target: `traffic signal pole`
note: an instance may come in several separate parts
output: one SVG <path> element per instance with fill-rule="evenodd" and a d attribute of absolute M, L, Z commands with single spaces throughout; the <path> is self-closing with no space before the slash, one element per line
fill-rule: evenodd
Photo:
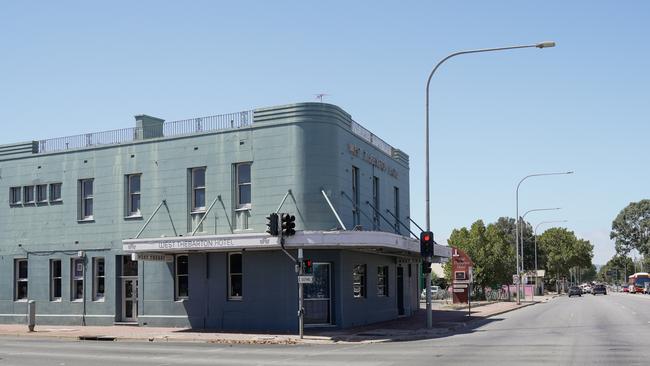
<path fill-rule="evenodd" d="M 298 280 L 298 285 L 299 307 L 298 311 L 299 323 L 299 336 L 302 340 L 304 336 L 304 310 L 303 301 L 304 303 L 303 284 Z M 298 252 L 298 276 L 303 276 L 303 249 L 299 247 Z"/>

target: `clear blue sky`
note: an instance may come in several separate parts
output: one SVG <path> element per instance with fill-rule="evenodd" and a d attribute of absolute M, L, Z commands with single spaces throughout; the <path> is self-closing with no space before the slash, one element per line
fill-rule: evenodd
<path fill-rule="evenodd" d="M 78 1 L 6 2 L 0 12 L 0 102 L 1 144 L 133 126 L 134 114 L 145 113 L 170 120 L 238 111 L 264 106 L 314 100 L 314 93 L 328 93 L 324 101 L 342 106 L 358 121 L 394 146 L 403 149 L 411 156 L 411 209 L 414 219 L 424 224 L 424 89 L 427 75 L 440 57 L 457 50 L 556 40 L 557 48 L 544 50 L 532 49 L 458 57 L 442 67 L 432 82 L 432 226 L 438 241 L 445 241 L 452 229 L 470 224 L 479 217 L 490 223 L 500 216 L 515 216 L 515 185 L 521 177 L 534 172 L 576 170 L 576 175 L 529 180 L 520 191 L 521 210 L 561 205 L 563 211 L 528 215 L 533 224 L 544 220 L 567 219 L 569 228 L 596 245 L 594 263 L 604 263 L 615 252 L 608 236 L 612 220 L 627 203 L 648 197 L 650 156 L 648 152 L 650 63 L 648 48 L 650 5 L 647 1 L 300 1 L 196 1 L 192 2 L 116 1 L 105 3 Z"/>

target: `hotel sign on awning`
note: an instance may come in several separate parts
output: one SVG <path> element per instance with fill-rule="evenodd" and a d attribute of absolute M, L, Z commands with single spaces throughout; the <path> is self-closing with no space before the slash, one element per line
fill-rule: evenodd
<path fill-rule="evenodd" d="M 263 248 L 274 247 L 278 245 L 278 241 L 276 237 L 269 237 L 268 235 L 256 234 L 248 235 L 244 234 L 239 235 L 192 237 L 155 238 L 147 239 L 131 239 L 123 240 L 123 248 L 125 251 L 140 252 L 172 252 L 181 251 L 231 249 L 256 248 Z"/>

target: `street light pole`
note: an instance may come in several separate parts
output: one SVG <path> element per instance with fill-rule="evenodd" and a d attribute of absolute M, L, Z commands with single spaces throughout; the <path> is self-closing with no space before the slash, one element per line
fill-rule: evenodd
<path fill-rule="evenodd" d="M 453 57 L 464 54 L 468 54 L 508 50 L 524 48 L 539 48 L 539 49 L 555 47 L 555 42 L 551 41 L 547 41 L 528 45 L 521 45 L 504 47 L 481 49 L 461 51 L 450 54 L 438 62 L 429 75 L 426 85 L 426 103 L 425 150 L 425 204 L 426 230 L 431 232 L 430 223 L 430 196 L 429 147 L 429 92 L 431 80 L 436 71 L 444 62 Z M 425 278 L 426 288 L 427 327 L 432 329 L 431 296 L 431 274 L 427 273 Z M 431 258 L 426 259 L 431 263 Z"/>
<path fill-rule="evenodd" d="M 537 234 L 536 234 L 538 227 L 544 224 L 559 223 L 565 223 L 569 220 L 554 220 L 550 221 L 543 221 L 539 223 L 535 226 L 534 233 L 534 260 L 535 272 L 536 276 L 535 278 L 536 284 L 535 282 L 536 289 L 537 291 L 538 283 L 537 285 L 538 274 L 537 276 L 538 270 L 537 249 Z"/>
<path fill-rule="evenodd" d="M 516 275 L 518 279 L 517 290 L 517 297 L 516 295 L 517 302 L 517 306 L 521 304 L 520 296 L 521 282 L 521 277 L 519 261 L 519 209 L 518 199 L 519 193 L 519 189 L 522 182 L 529 178 L 543 176 L 558 175 L 573 174 L 573 171 L 566 172 L 540 173 L 535 174 L 531 174 L 524 177 L 520 180 L 516 188 L 516 213 L 515 220 L 516 228 L 515 226 L 516 238 L 515 242 L 516 252 Z M 522 259 L 523 262 L 523 256 Z"/>
<path fill-rule="evenodd" d="M 521 264 L 521 272 L 524 272 L 525 268 L 524 257 L 525 259 L 524 252 L 524 237 L 523 239 L 524 232 L 525 218 L 528 214 L 532 212 L 541 211 L 560 210 L 562 208 L 558 207 L 553 207 L 555 208 L 542 208 L 532 209 L 525 212 L 522 216 L 521 220 L 523 225 L 521 225 L 520 230 L 520 251 L 522 259 Z"/>

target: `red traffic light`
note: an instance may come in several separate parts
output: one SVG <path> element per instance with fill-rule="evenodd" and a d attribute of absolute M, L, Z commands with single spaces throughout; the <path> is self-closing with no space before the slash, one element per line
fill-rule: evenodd
<path fill-rule="evenodd" d="M 422 239 L 425 241 L 429 241 L 430 240 L 430 236 L 428 234 L 424 234 Z"/>

